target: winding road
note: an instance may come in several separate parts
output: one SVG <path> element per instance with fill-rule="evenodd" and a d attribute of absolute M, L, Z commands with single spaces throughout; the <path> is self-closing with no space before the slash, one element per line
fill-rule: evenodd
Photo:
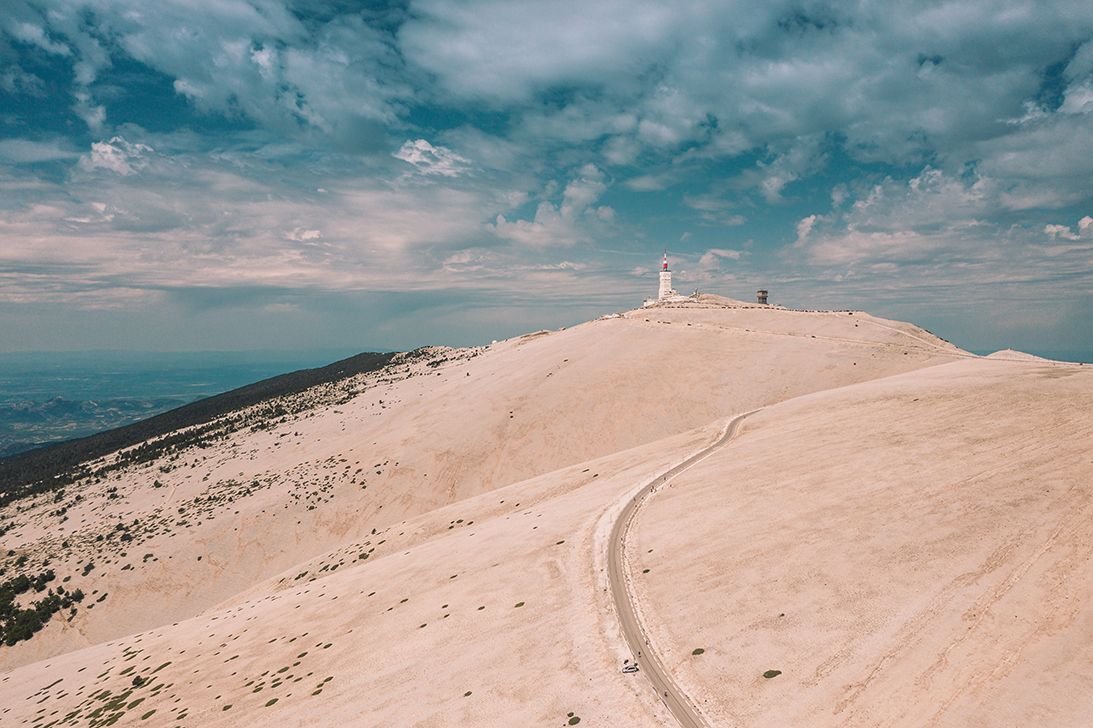
<path fill-rule="evenodd" d="M 636 612 L 633 597 L 628 588 L 625 559 L 625 541 L 628 530 L 639 505 L 656 487 L 666 484 L 676 476 L 692 467 L 729 442 L 736 435 L 743 420 L 755 411 L 735 416 L 726 426 L 720 438 L 715 442 L 659 476 L 644 487 L 627 502 L 612 528 L 608 549 L 608 575 L 612 597 L 618 613 L 624 637 L 642 673 L 652 684 L 658 696 L 681 725 L 687 728 L 699 728 L 707 726 L 697 708 L 675 682 L 649 644 Z"/>

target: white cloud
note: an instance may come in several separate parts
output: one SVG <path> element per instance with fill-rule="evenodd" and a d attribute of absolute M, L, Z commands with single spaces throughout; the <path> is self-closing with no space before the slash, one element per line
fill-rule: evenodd
<path fill-rule="evenodd" d="M 580 170 L 578 176 L 568 183 L 563 193 L 561 212 L 564 217 L 572 217 L 583 211 L 600 198 L 607 188 L 606 182 L 602 171 L 592 164 L 586 164 Z"/>
<path fill-rule="evenodd" d="M 446 177 L 456 177 L 466 172 L 470 166 L 470 161 L 443 146 L 434 146 L 424 139 L 406 140 L 399 149 L 392 156 L 410 164 L 422 175 L 436 175 Z"/>
<path fill-rule="evenodd" d="M 300 308 L 299 304 L 288 302 L 275 302 L 263 305 L 262 310 L 268 313 L 280 315 L 294 314 L 300 312 Z"/>
<path fill-rule="evenodd" d="M 503 215 L 498 215 L 494 221 L 493 230 L 498 237 L 531 247 L 543 247 L 551 245 L 571 245 L 577 243 L 580 237 L 569 221 L 565 220 L 560 214 L 557 207 L 548 202 L 544 201 L 538 205 L 533 220 L 509 220 Z"/>
<path fill-rule="evenodd" d="M 700 268 L 707 269 L 719 268 L 722 260 L 738 261 L 745 255 L 744 251 L 729 249 L 710 248 L 700 257 L 699 262 Z"/>
<path fill-rule="evenodd" d="M 881 14 L 866 6 L 803 6 L 788 2 L 723 4 L 714 9 L 701 0 L 685 0 L 670 7 L 648 2 L 545 5 L 528 1 L 469 0 L 457 6 L 437 0 L 423 0 L 398 35 L 406 60 L 433 73 L 457 104 L 483 100 L 494 107 L 516 111 L 523 124 L 515 129 L 529 144 L 598 143 L 606 163 L 629 166 L 646 154 L 678 154 L 678 160 L 733 156 L 750 149 L 769 149 L 772 155 L 738 180 L 743 187 L 756 189 L 767 202 L 779 202 L 790 184 L 813 174 L 827 163 L 816 145 L 834 133 L 852 157 L 901 164 L 929 159 L 948 169 L 977 158 L 1004 167 L 1008 137 L 1021 132 L 1005 119 L 1023 118 L 1044 83 L 1043 69 L 1068 58 L 1078 44 L 1085 43 L 1068 64 L 1063 105 L 1056 116 L 1084 110 L 1089 100 L 1093 12 L 1065 2 L 1004 2 L 987 8 L 972 0 L 957 0 L 940 6 L 888 8 Z M 1071 176 L 1038 201 L 1030 184 L 1015 192 L 1013 205 L 1061 204 L 1089 186 Z M 1066 128 L 1058 127 L 1025 140 L 1029 147 L 1053 156 L 1052 149 L 1071 148 Z M 623 183 L 630 189 L 657 190 L 680 179 L 644 172 Z M 1065 154 L 1072 164 L 1090 168 L 1081 155 Z M 1021 53 L 1001 53 L 999 49 L 1017 47 Z M 550 102 L 522 106 L 536 97 Z M 565 19 L 580 16 L 579 28 Z M 567 100 L 556 103 L 553 90 Z"/>
<path fill-rule="evenodd" d="M 489 262 L 489 254 L 479 249 L 464 249 L 447 256 L 442 262 L 442 266 L 445 272 L 464 274 L 483 270 Z"/>
<path fill-rule="evenodd" d="M 623 185 L 629 189 L 642 192 L 657 191 L 665 189 L 669 186 L 671 179 L 664 175 L 656 175 L 646 174 L 628 179 Z"/>
<path fill-rule="evenodd" d="M 71 177 L 62 183 L 29 182 L 0 166 L 0 269 L 6 271 L 0 284 L 0 300 L 65 303 L 77 307 L 133 304 L 139 292 L 257 288 L 324 291 L 431 290 L 448 285 L 440 260 L 483 237 L 480 211 L 491 202 L 486 194 L 435 185 L 402 188 L 360 179 L 354 175 L 324 177 L 325 193 L 310 192 L 266 174 L 260 160 L 200 154 L 170 156 L 149 144 L 117 137 L 95 143 Z"/>
<path fill-rule="evenodd" d="M 70 56 L 70 50 L 65 44 L 56 42 L 50 39 L 42 26 L 27 22 L 11 21 L 7 29 L 11 36 L 24 43 L 34 45 L 51 54 L 62 56 Z"/>
<path fill-rule="evenodd" d="M 813 214 L 797 222 L 797 241 L 783 250 L 782 259 L 786 272 L 793 272 L 815 287 L 816 305 L 837 305 L 838 297 L 857 296 L 865 300 L 893 302 L 938 314 L 932 302 L 939 291 L 958 290 L 962 311 L 976 310 L 979 318 L 1003 311 L 1011 313 L 1014 301 L 1026 301 L 1030 312 L 1038 316 L 1055 300 L 1088 300 L 1088 291 L 1093 289 L 1093 217 L 1083 216 L 1074 227 L 1060 224 L 1002 223 L 997 221 L 1007 206 L 1007 188 L 996 180 L 979 176 L 954 177 L 929 166 L 907 182 L 889 179 L 879 184 L 848 189 L 848 198 L 854 201 L 823 216 Z"/>
<path fill-rule="evenodd" d="M 944 247 L 967 254 L 969 247 L 985 239 L 984 230 L 992 227 L 983 221 L 1004 209 L 1003 191 L 995 181 L 981 176 L 965 179 L 956 178 L 932 167 L 927 167 L 906 182 L 889 178 L 878 184 L 858 187 L 851 204 L 826 215 L 812 214 L 797 221 L 794 248 L 805 250 L 810 260 L 821 265 L 830 264 L 904 262 L 918 261 Z"/>
<path fill-rule="evenodd" d="M 90 94 L 84 90 L 78 90 L 73 93 L 75 100 L 73 111 L 86 125 L 92 133 L 97 134 L 102 131 L 106 120 L 106 110 L 103 105 L 94 103 Z"/>
<path fill-rule="evenodd" d="M 684 195 L 683 201 L 686 206 L 699 212 L 702 219 L 707 222 L 722 225 L 734 226 L 741 225 L 747 221 L 743 215 L 732 211 L 736 207 L 735 203 L 715 192 L 695 195 Z"/>
<path fill-rule="evenodd" d="M 1064 93 L 1064 100 L 1059 110 L 1061 113 L 1076 114 L 1088 114 L 1093 112 L 1093 40 L 1088 40 L 1077 50 L 1064 72 L 1064 77 L 1068 80 L 1068 85 Z"/>
<path fill-rule="evenodd" d="M 777 203 L 782 201 L 782 194 L 786 186 L 813 173 L 821 167 L 825 157 L 821 149 L 821 139 L 815 137 L 795 139 L 787 148 L 777 153 L 773 160 L 758 162 L 754 171 L 742 175 L 735 183 L 739 186 L 755 185 L 768 203 Z"/>
<path fill-rule="evenodd" d="M 88 170 L 105 169 L 124 176 L 134 174 L 147 165 L 147 156 L 154 153 L 154 149 L 147 145 L 140 143 L 131 143 L 118 135 L 107 141 L 94 142 L 91 147 L 90 153 L 80 159 L 81 167 Z"/>
<path fill-rule="evenodd" d="M 806 242 L 818 218 L 814 213 L 801 219 L 796 226 L 796 245 L 800 245 Z"/>
<path fill-rule="evenodd" d="M 540 201 L 532 220 L 508 220 L 505 215 L 498 215 L 492 226 L 494 233 L 499 237 L 533 248 L 558 245 L 565 246 L 588 240 L 591 233 L 591 226 L 613 222 L 615 215 L 614 209 L 604 206 L 597 207 L 593 205 L 607 189 L 607 182 L 602 171 L 592 164 L 583 166 L 563 190 L 561 203 L 556 205 L 547 200 Z"/>
<path fill-rule="evenodd" d="M 20 286 L 18 295 L 91 296 L 84 281 L 117 287 L 119 300 L 133 300 L 134 286 L 303 286 L 336 291 L 389 287 L 509 286 L 517 273 L 540 282 L 594 277 L 594 256 L 695 229 L 686 257 L 717 274 L 757 265 L 775 234 L 783 235 L 790 275 L 891 282 L 901 273 L 959 271 L 970 280 L 1020 276 L 1016 260 L 1033 276 L 1081 281 L 1080 262 L 1089 268 L 1087 204 L 1092 186 L 1093 10 L 1069 2 L 963 1 L 879 9 L 871 5 L 689 0 L 543 4 L 522 0 L 414 0 L 406 10 L 357 12 L 270 0 L 146 3 L 133 0 L 13 0 L 0 19 L 0 59 L 28 51 L 72 73 L 65 88 L 9 64 L 0 69 L 0 89 L 27 97 L 58 92 L 58 105 L 85 122 L 95 140 L 61 186 L 36 168 L 10 165 L 70 158 L 65 143 L 33 138 L 0 141 L 0 218 L 8 262 L 25 270 L 42 263 L 52 273 Z M 129 125 L 124 73 L 106 73 L 120 59 L 155 69 L 199 113 L 228 117 L 233 132 L 211 122 L 159 136 Z M 744 225 L 759 241 L 752 256 L 732 258 L 729 248 L 703 248 L 713 226 Z M 769 233 L 770 206 L 795 198 L 817 214 L 784 218 L 780 233 Z M 3 110 L 4 123 L 20 124 L 22 110 Z M 677 186 L 682 190 L 661 196 L 632 194 Z M 646 231 L 653 218 L 678 230 Z M 625 271 L 635 260 L 610 261 Z"/>
<path fill-rule="evenodd" d="M 176 92 L 185 96 L 202 110 L 236 116 L 243 115 L 282 133 L 303 133 L 310 128 L 320 129 L 342 146 L 376 147 L 375 130 L 360 122 L 389 122 L 395 119 L 394 103 L 413 94 L 412 87 L 385 72 L 400 65 L 398 55 L 387 37 L 354 13 L 339 14 L 309 27 L 281 0 L 224 0 L 201 3 L 142 3 L 126 0 L 104 3 L 93 0 L 45 0 L 41 15 L 36 9 L 21 9 L 29 17 L 41 17 L 44 27 L 25 22 L 8 26 L 8 33 L 58 54 L 72 55 L 77 113 L 96 134 L 105 128 L 105 111 L 93 84 L 114 55 L 126 55 L 170 77 Z"/>
<path fill-rule="evenodd" d="M 664 43 L 671 41 L 675 32 L 674 9 L 657 3 L 643 2 L 635 4 L 616 0 L 591 4 L 573 0 L 563 0 L 551 4 L 489 0 L 467 3 L 450 3 L 439 0 L 422 0 L 414 4 L 414 18 L 400 29 L 399 40 L 404 52 L 412 61 L 434 74 L 448 90 L 467 97 L 509 101 L 528 99 L 535 91 L 561 84 L 584 81 L 598 75 L 605 85 L 632 71 L 633 57 L 657 58 Z"/>
<path fill-rule="evenodd" d="M 318 240 L 322 238 L 322 232 L 317 229 L 309 229 L 297 227 L 284 233 L 284 239 L 297 242 L 306 242 Z"/>
<path fill-rule="evenodd" d="M 1061 239 L 1071 241 L 1075 241 L 1093 238 L 1093 217 L 1089 216 L 1084 216 L 1078 222 L 1076 230 L 1072 230 L 1069 226 L 1057 224 L 1047 224 L 1043 231 L 1053 239 Z"/>
<path fill-rule="evenodd" d="M 12 37 L 73 58 L 75 111 L 95 134 L 110 134 L 106 107 L 92 83 L 115 56 L 126 54 L 171 78 L 175 89 L 202 111 L 248 117 L 281 135 L 324 136 L 340 148 L 377 150 L 386 143 L 385 127 L 397 126 L 411 105 L 434 103 L 452 107 L 482 106 L 509 116 L 508 141 L 533 150 L 580 144 L 595 147 L 602 163 L 629 167 L 652 155 L 678 160 L 732 157 L 748 150 L 768 150 L 770 155 L 737 181 L 772 203 L 782 199 L 788 187 L 826 163 L 814 146 L 833 133 L 860 159 L 903 163 L 928 157 L 949 170 L 975 158 L 995 167 L 988 175 L 1014 181 L 1013 208 L 1068 205 L 1088 187 L 1088 166 L 1074 150 L 1088 147 L 1087 119 L 1093 91 L 1093 12 L 1065 2 L 1003 2 L 988 9 L 973 0 L 955 0 L 940 6 L 887 8 L 882 14 L 867 6 L 805 6 L 781 0 L 760 7 L 738 0 L 712 7 L 704 0 L 684 0 L 669 7 L 646 0 L 545 4 L 528 0 L 418 0 L 401 25 L 344 12 L 312 19 L 277 0 L 229 0 L 203 4 L 111 2 L 43 0 L 44 9 L 18 4 L 4 28 Z M 1013 171 L 1040 156 L 1057 157 L 1060 165 L 1084 168 L 1086 177 L 1068 175 L 1045 192 Z M 1061 106 L 1056 111 L 1039 105 L 1044 68 L 1067 60 Z M 683 177 L 644 172 L 623 183 L 630 189 L 662 189 Z M 492 161 L 473 156 L 477 164 L 513 169 L 529 156 L 509 149 Z M 1028 125 L 1040 117 L 1079 117 L 1079 124 L 1031 130 Z M 437 177 L 452 173 L 451 166 L 428 167 Z M 0 83 L 17 84 L 14 76 L 3 74 Z M 590 158 L 564 160 L 567 167 Z"/>
<path fill-rule="evenodd" d="M 1087 199 L 1093 184 L 1093 157 L 1088 153 L 1093 147 L 1093 116 L 1086 114 L 1067 114 L 1057 113 L 1023 123 L 1010 134 L 976 143 L 974 147 L 979 160 L 978 169 L 982 175 L 992 178 L 1002 191 L 1000 199 L 1007 209 L 1020 210 L 1039 208 L 1059 208 Z"/>

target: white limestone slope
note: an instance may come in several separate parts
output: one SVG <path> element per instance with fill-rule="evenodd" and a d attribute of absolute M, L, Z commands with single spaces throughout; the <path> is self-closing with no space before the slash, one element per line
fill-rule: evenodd
<path fill-rule="evenodd" d="M 419 367 L 423 375 L 375 384 L 355 399 L 268 431 L 240 433 L 211 452 L 182 454 L 161 489 L 143 486 L 137 471 L 118 481 L 124 498 L 94 500 L 83 516 L 112 524 L 122 510 L 149 512 L 163 499 L 188 504 L 219 478 L 264 467 L 272 482 L 225 505 L 216 504 L 142 543 L 161 559 L 101 577 L 113 594 L 68 629 L 107 630 L 109 616 L 129 630 L 80 650 L 57 629 L 41 651 L 64 652 L 16 667 L 0 675 L 0 725 L 255 725 L 564 725 L 577 716 L 583 725 L 665 726 L 670 719 L 642 676 L 620 673 L 628 657 L 606 587 L 606 538 L 625 501 L 644 483 L 715 440 L 730 415 L 763 405 L 733 441 L 647 499 L 628 536 L 639 610 L 665 663 L 712 724 L 839 725 L 1071 725 L 1089 710 L 1090 520 L 1093 375 L 1082 367 L 973 358 L 916 328 L 855 313 L 808 313 L 737 307 L 711 300 L 699 308 L 659 307 L 548 334 L 504 342 L 475 358 Z M 33 542 L 53 520 L 31 511 L 18 537 Z M 127 610 L 160 609 L 157 623 Z M 318 496 L 294 499 L 330 477 Z M 183 609 L 168 602 L 171 593 L 192 599 Z M 169 589 L 152 574 L 171 574 Z"/>
<path fill-rule="evenodd" d="M 1093 706 L 1093 434 L 1093 371 L 1073 365 L 983 359 L 950 364 L 794 399 L 751 416 L 732 447 L 718 452 L 651 498 L 631 532 L 634 564 L 651 572 L 638 578 L 639 599 L 656 648 L 687 692 L 699 697 L 710 725 L 970 726 L 1085 725 Z"/>
<path fill-rule="evenodd" d="M 7 510 L 18 526 L 0 538 L 1 546 L 51 567 L 94 599 L 71 623 L 56 619 L 36 639 L 0 651 L 0 665 L 13 666 L 192 616 L 295 565 L 409 518 L 508 484 L 705 425 L 727 414 L 810 392 L 953 360 L 967 354 L 919 329 L 860 314 L 771 310 L 706 296 L 701 303 L 641 310 L 559 331 L 522 336 L 479 350 L 433 352 L 433 357 L 345 383 L 346 396 L 265 429 L 239 431 L 207 448 L 193 448 L 156 462 L 67 488 L 59 504 L 49 496 Z M 122 541 L 118 523 L 131 530 L 131 541 Z"/>

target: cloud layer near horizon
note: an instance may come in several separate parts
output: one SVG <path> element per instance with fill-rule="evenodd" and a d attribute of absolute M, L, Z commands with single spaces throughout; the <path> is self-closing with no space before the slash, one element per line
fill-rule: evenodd
<path fill-rule="evenodd" d="M 131 0 L 14 1 L 0 11 L 0 329 L 9 348 L 160 347 L 140 326 L 183 327 L 218 311 L 248 332 L 278 331 L 278 343 L 216 327 L 210 347 L 341 344 L 302 333 L 318 320 L 374 320 L 355 333 L 364 346 L 470 342 L 636 303 L 651 288 L 658 251 L 670 247 L 679 284 L 745 297 L 761 285 L 790 305 L 864 308 L 929 324 L 964 345 L 1093 350 L 1093 155 L 1093 12 L 1085 2 L 962 2 L 915 4 L 732 3 L 419 1 L 354 12 L 337 3 L 236 0 L 142 3 Z M 62 327 L 48 324 L 68 316 L 88 321 L 83 339 Z M 374 321 L 377 314 L 402 322 L 393 333 Z M 376 302 L 382 293 L 398 298 L 398 309 Z"/>

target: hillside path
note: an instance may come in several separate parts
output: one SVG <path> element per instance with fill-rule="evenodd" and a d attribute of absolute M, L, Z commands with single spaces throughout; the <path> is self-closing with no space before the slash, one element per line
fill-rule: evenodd
<path fill-rule="evenodd" d="M 743 420 L 757 410 L 733 417 L 718 440 L 667 471 L 648 484 L 632 497 L 623 508 L 611 531 L 608 549 L 608 576 L 612 597 L 617 610 L 624 637 L 642 673 L 651 682 L 659 697 L 681 725 L 687 728 L 700 728 L 707 725 L 694 704 L 678 686 L 650 645 L 637 615 L 633 596 L 630 592 L 625 561 L 625 538 L 640 503 L 659 486 L 667 484 L 676 476 L 694 466 L 734 438 Z"/>

